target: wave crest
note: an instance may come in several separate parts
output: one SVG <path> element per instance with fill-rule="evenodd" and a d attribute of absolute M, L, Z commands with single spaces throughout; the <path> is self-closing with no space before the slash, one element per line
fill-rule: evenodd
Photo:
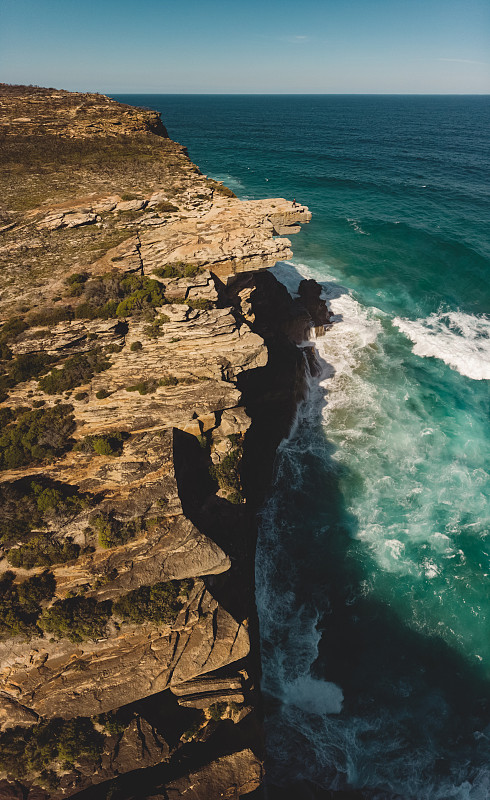
<path fill-rule="evenodd" d="M 410 320 L 398 317 L 393 319 L 393 324 L 414 343 L 413 352 L 421 357 L 434 357 L 439 359 L 462 375 L 475 380 L 490 379 L 490 317 L 485 315 L 477 316 L 458 311 L 433 313 L 425 319 Z"/>

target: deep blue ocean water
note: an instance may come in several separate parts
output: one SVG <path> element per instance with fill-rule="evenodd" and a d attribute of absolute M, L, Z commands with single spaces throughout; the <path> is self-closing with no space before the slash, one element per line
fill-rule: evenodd
<path fill-rule="evenodd" d="M 308 798 L 307 784 L 327 789 L 368 788 L 415 800 L 490 799 L 490 545 L 489 415 L 490 403 L 490 97 L 366 96 L 220 96 L 130 95 L 115 99 L 160 110 L 171 137 L 184 144 L 203 172 L 226 182 L 241 198 L 292 197 L 309 206 L 314 218 L 293 241 L 294 260 L 273 270 L 294 292 L 302 276 L 312 276 L 322 283 L 338 322 L 315 344 L 324 367 L 278 456 L 275 484 L 263 511 L 257 555 L 257 598 L 261 627 L 269 780 Z"/>

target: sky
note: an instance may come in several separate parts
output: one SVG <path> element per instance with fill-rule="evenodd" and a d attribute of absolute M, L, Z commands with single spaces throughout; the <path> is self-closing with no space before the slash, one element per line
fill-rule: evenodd
<path fill-rule="evenodd" d="M 490 94 L 490 0 L 300 0 L 128 0 L 0 0 L 0 82 L 33 84 L 73 90 L 112 93 L 339 93 Z"/>

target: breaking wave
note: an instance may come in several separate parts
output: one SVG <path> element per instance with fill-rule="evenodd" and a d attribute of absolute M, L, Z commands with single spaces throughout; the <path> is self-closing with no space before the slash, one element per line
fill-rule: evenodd
<path fill-rule="evenodd" d="M 458 311 L 432 313 L 427 319 L 412 320 L 395 317 L 392 323 L 414 343 L 413 351 L 417 356 L 438 358 L 462 375 L 475 380 L 490 379 L 490 317 L 485 315 L 477 316 Z"/>

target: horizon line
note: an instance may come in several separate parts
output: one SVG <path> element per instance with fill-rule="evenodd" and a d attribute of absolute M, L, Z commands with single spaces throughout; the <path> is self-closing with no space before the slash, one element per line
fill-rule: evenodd
<path fill-rule="evenodd" d="M 446 92 L 442 93 L 432 92 L 210 92 L 199 92 L 141 91 L 105 90 L 100 94 L 147 95 L 204 96 L 393 96 L 401 97 L 408 96 L 433 97 L 490 97 L 490 92 Z M 90 94 L 90 89 L 86 91 Z"/>

